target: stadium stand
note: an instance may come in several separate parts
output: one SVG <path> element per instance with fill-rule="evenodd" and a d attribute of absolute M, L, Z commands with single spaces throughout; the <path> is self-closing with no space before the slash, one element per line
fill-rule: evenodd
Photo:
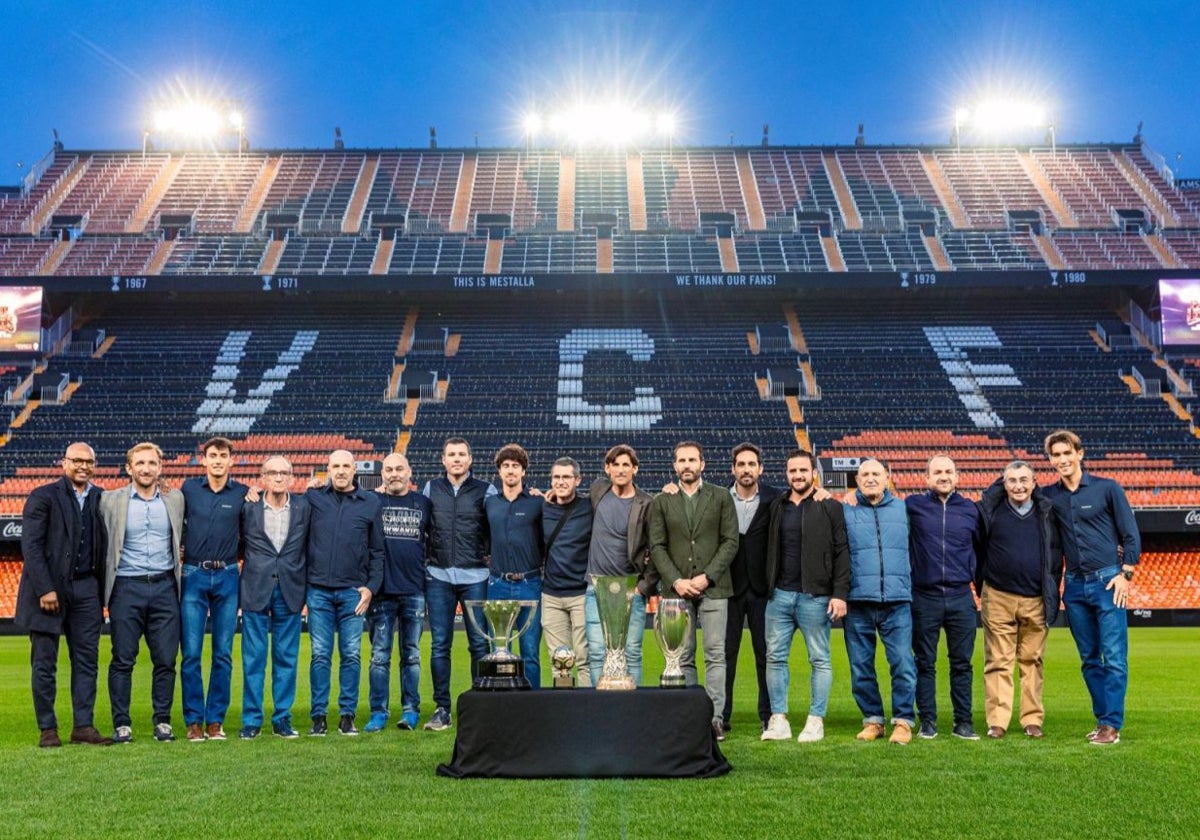
<path fill-rule="evenodd" d="M 1026 458 L 1050 481 L 1040 443 L 1048 428 L 1072 426 L 1084 437 L 1091 470 L 1120 480 L 1139 513 L 1200 509 L 1200 441 L 1195 430 L 1197 354 L 1162 354 L 1154 338 L 1130 326 L 1126 302 L 1154 303 L 1143 274 L 1124 285 L 1087 286 L 1087 272 L 1153 272 L 1200 267 L 1200 202 L 1164 175 L 1141 148 L 1122 143 L 1050 148 L 662 148 L 627 151 L 504 149 L 261 151 L 229 153 L 60 152 L 47 159 L 21 195 L 0 198 L 0 276 L 47 285 L 46 323 L 69 310 L 75 319 L 61 353 L 1 361 L 0 518 L 17 515 L 30 488 L 53 478 L 66 439 L 85 439 L 97 448 L 102 486 L 120 485 L 124 451 L 140 438 L 163 445 L 171 481 L 200 473 L 194 445 L 212 432 L 236 439 L 235 475 L 250 479 L 270 453 L 287 453 L 297 468 L 296 489 L 339 447 L 369 462 L 398 447 L 408 452 L 420 481 L 437 472 L 443 437 L 462 433 L 474 444 L 477 473 L 491 478 L 490 453 L 512 439 L 527 446 L 534 482 L 543 482 L 553 458 L 569 452 L 593 475 L 607 446 L 628 439 L 643 455 L 639 483 L 651 489 L 670 477 L 671 446 L 684 437 L 705 442 L 712 481 L 724 475 L 727 448 L 747 437 L 765 446 L 769 479 L 782 484 L 780 456 L 795 445 L 811 446 L 826 462 L 832 487 L 853 471 L 831 465 L 871 455 L 887 458 L 900 492 L 921 491 L 927 457 L 943 450 L 958 460 L 964 493 L 976 497 L 1014 456 Z M 1194 608 L 1200 556 L 1184 538 L 1151 534 L 1132 606 Z M 111 295 L 122 277 L 170 279 L 171 294 Z M 0 543 L 0 617 L 6 614 L 6 582 L 19 566 L 11 544 Z M 702 289 L 724 279 L 764 284 L 755 293 Z M 323 276 L 337 284 L 309 294 L 295 283 Z M 1006 275 L 985 288 L 970 285 L 975 272 Z M 260 274 L 290 280 L 275 295 Z M 572 276 L 543 292 L 541 277 Z M 209 277 L 238 292 L 207 292 Z M 1029 283 L 1033 272 L 1057 282 Z"/>

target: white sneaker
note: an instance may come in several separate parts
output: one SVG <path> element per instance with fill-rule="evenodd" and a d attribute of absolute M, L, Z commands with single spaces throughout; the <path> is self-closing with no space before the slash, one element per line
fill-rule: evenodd
<path fill-rule="evenodd" d="M 808 743 L 817 742 L 823 740 L 824 736 L 823 718 L 811 715 L 808 715 L 805 726 L 801 733 L 797 737 L 797 742 L 802 743 Z"/>
<path fill-rule="evenodd" d="M 769 719 L 767 728 L 763 732 L 760 739 L 765 741 L 772 740 L 790 740 L 792 736 L 790 725 L 785 714 L 772 714 Z"/>

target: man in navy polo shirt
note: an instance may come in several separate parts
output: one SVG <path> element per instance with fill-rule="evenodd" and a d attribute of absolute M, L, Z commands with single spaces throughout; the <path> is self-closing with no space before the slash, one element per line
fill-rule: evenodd
<path fill-rule="evenodd" d="M 181 624 L 182 656 L 180 670 L 184 718 L 187 741 L 226 740 L 223 724 L 230 701 L 233 639 L 237 625 L 239 594 L 238 556 L 241 514 L 247 487 L 230 478 L 233 443 L 222 437 L 213 437 L 200 445 L 205 475 L 185 480 L 181 489 L 185 500 L 184 547 L 181 587 Z M 211 658 L 208 693 L 206 702 L 201 662 L 206 626 L 212 615 Z"/>
<path fill-rule="evenodd" d="M 1128 677 L 1127 608 L 1130 582 L 1140 556 L 1140 538 L 1133 513 L 1123 490 L 1113 480 L 1091 476 L 1082 466 L 1084 450 L 1079 436 L 1070 430 L 1056 430 L 1046 437 L 1044 445 L 1049 462 L 1059 474 L 1059 481 L 1043 490 L 1053 504 L 1066 560 L 1063 600 L 1068 621 L 1082 661 L 1082 671 L 1091 699 L 1097 726 L 1086 736 L 1092 744 L 1111 745 L 1120 742 Z"/>
<path fill-rule="evenodd" d="M 528 609 L 522 609 L 517 616 L 516 628 L 521 628 L 530 620 L 529 628 L 519 637 L 519 645 L 527 679 L 535 689 L 540 683 L 540 647 L 541 643 L 540 602 L 542 591 L 542 566 L 544 550 L 542 527 L 543 500 L 530 494 L 523 484 L 529 461 L 526 451 L 514 442 L 501 448 L 493 458 L 501 479 L 501 492 L 485 500 L 492 552 L 487 594 L 489 600 L 509 599 L 534 601 L 540 604 L 532 608 L 534 615 L 529 619 Z"/>
<path fill-rule="evenodd" d="M 350 737 L 359 734 L 354 722 L 360 681 L 360 660 L 364 618 L 374 594 L 382 584 L 385 553 L 379 495 L 359 488 L 355 482 L 356 463 L 350 451 L 338 450 L 330 453 L 328 465 L 329 482 L 326 486 L 310 489 L 305 493 L 311 508 L 307 553 L 307 601 L 311 647 L 310 671 L 312 736 L 324 736 L 327 732 L 327 709 L 330 690 L 332 655 L 335 630 L 337 635 L 339 660 L 339 732 Z"/>

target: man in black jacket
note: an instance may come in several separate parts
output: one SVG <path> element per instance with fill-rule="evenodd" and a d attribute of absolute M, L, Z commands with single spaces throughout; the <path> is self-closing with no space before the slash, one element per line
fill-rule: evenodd
<path fill-rule="evenodd" d="M 818 502 L 813 499 L 818 462 L 811 452 L 797 449 L 788 455 L 786 471 L 790 491 L 774 499 L 769 510 L 768 541 L 762 578 L 771 597 L 766 607 L 767 677 L 772 712 L 761 740 L 789 740 L 792 732 L 787 718 L 790 648 L 796 629 L 800 631 L 805 641 L 811 668 L 809 711 L 804 728 L 796 739 L 802 743 L 821 741 L 824 736 L 823 723 L 832 682 L 829 642 L 832 622 L 845 616 L 850 582 L 850 559 L 844 513 L 841 504 L 830 498 Z"/>
<path fill-rule="evenodd" d="M 103 571 L 105 539 L 98 503 L 102 490 L 90 483 L 95 466 L 95 453 L 85 442 L 70 444 L 62 460 L 63 478 L 35 489 L 24 505 L 21 542 L 24 564 L 17 597 L 16 626 L 29 632 L 31 641 L 32 693 L 42 747 L 61 747 L 55 712 L 56 676 L 60 636 L 66 636 L 70 659 L 73 718 L 72 743 L 97 744 L 111 743 L 95 729 L 93 720 L 102 618 L 101 575 Z"/>

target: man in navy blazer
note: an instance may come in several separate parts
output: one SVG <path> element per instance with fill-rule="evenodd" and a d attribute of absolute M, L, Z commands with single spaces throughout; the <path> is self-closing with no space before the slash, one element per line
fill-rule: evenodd
<path fill-rule="evenodd" d="M 240 585 L 242 613 L 243 699 L 241 739 L 253 739 L 260 734 L 264 721 L 263 700 L 269 634 L 271 643 L 273 712 L 272 729 L 275 735 L 290 739 L 299 737 L 291 722 L 291 709 L 295 695 L 303 609 L 306 595 L 306 550 L 311 507 L 303 494 L 289 494 L 293 468 L 286 458 L 278 456 L 264 460 L 261 470 L 264 492 L 257 502 L 244 505 L 241 515 L 244 561 Z"/>
<path fill-rule="evenodd" d="M 73 718 L 72 743 L 99 744 L 112 743 L 95 729 L 93 717 L 97 682 L 99 646 L 102 624 L 101 582 L 105 543 L 103 525 L 99 513 L 100 488 L 90 483 L 95 466 L 95 453 L 85 442 L 69 445 L 62 460 L 63 477 L 33 490 L 23 509 L 22 545 L 23 567 L 18 593 L 15 619 L 17 627 L 29 632 L 31 641 L 31 685 L 41 747 L 61 747 L 55 712 L 56 676 L 60 636 L 66 636 L 70 659 Z"/>

